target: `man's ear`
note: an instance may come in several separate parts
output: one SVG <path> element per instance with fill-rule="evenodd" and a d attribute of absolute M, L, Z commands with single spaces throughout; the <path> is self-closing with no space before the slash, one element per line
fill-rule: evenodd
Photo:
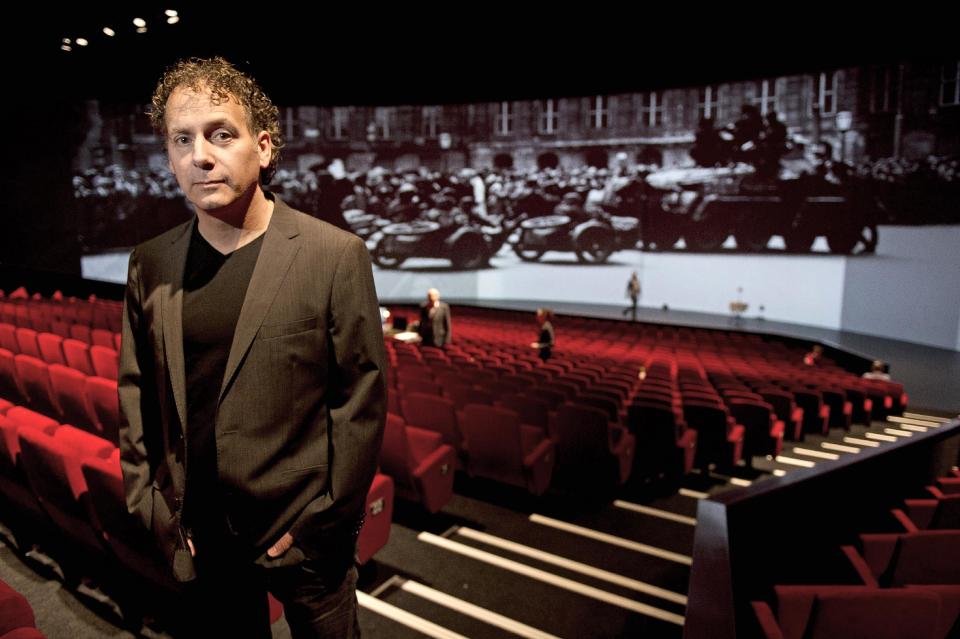
<path fill-rule="evenodd" d="M 257 136 L 257 146 L 261 169 L 265 169 L 269 167 L 272 155 L 272 140 L 269 132 L 263 129 Z"/>

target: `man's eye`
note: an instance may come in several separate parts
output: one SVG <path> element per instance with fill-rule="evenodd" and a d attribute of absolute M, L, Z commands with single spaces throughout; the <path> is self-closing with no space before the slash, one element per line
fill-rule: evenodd
<path fill-rule="evenodd" d="M 174 137 L 174 143 L 178 145 L 183 145 L 189 143 L 189 139 L 187 136 L 183 135 L 179 135 Z"/>
<path fill-rule="evenodd" d="M 226 141 L 232 138 L 231 132 L 225 131 L 218 131 L 212 136 L 214 140 L 219 141 Z"/>

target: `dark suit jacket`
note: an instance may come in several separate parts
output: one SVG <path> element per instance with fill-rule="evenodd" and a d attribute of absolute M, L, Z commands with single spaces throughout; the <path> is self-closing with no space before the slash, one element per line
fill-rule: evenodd
<path fill-rule="evenodd" d="M 425 345 L 441 347 L 450 342 L 452 337 L 450 309 L 448 304 L 440 301 L 432 318 L 429 313 L 431 306 L 428 302 L 420 306 L 420 323 L 419 332 Z"/>
<path fill-rule="evenodd" d="M 290 530 L 296 546 L 284 555 L 286 562 L 321 555 L 331 540 L 355 533 L 364 512 L 366 494 L 374 474 L 385 421 L 385 356 L 377 301 L 368 252 L 360 238 L 296 211 L 275 198 L 275 207 L 239 316 L 222 384 L 215 427 L 219 474 L 232 524 L 250 544 L 252 558 L 269 563 L 264 551 Z M 193 566 L 180 527 L 185 485 L 186 392 L 182 332 L 182 284 L 192 220 L 136 247 L 131 255 L 124 309 L 119 386 L 121 415 L 120 450 L 128 509 L 152 532 L 173 565 L 174 576 L 183 581 L 193 577 Z"/>

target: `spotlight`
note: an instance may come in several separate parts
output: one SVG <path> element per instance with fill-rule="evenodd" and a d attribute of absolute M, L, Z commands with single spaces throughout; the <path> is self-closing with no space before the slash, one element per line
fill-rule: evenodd
<path fill-rule="evenodd" d="M 137 17 L 133 19 L 133 23 L 136 27 L 141 28 L 145 27 L 146 25 L 146 21 L 141 18 Z"/>
<path fill-rule="evenodd" d="M 72 48 L 67 44 L 62 44 L 60 48 L 61 48 L 61 50 L 68 52 L 72 51 Z"/>
<path fill-rule="evenodd" d="M 147 32 L 147 28 L 145 26 L 143 27 L 138 27 L 136 31 L 136 32 L 140 34 L 145 33 Z"/>
<path fill-rule="evenodd" d="M 178 16 L 178 12 L 172 9 L 168 9 L 164 12 L 167 17 L 176 17 Z"/>
<path fill-rule="evenodd" d="M 108 37 L 112 37 L 115 35 L 115 31 L 112 28 L 108 27 L 104 27 L 102 30 L 104 34 L 108 36 Z"/>
<path fill-rule="evenodd" d="M 179 18 L 178 16 L 172 16 L 167 18 L 167 23 L 171 25 L 178 23 L 180 19 Z"/>
<path fill-rule="evenodd" d="M 71 39 L 69 38 L 64 38 L 63 37 L 62 42 L 64 45 L 68 45 L 71 44 Z"/>
<path fill-rule="evenodd" d="M 76 44 L 79 46 L 84 47 L 88 45 L 88 41 L 86 39 L 81 37 L 76 39 Z"/>

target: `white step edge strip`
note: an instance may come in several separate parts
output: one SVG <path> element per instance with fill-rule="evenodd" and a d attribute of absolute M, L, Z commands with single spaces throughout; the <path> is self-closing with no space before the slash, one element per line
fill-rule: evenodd
<path fill-rule="evenodd" d="M 461 527 L 456 530 L 459 535 L 518 554 L 605 581 L 626 588 L 686 606 L 688 598 L 684 595 L 579 562 L 485 533 L 466 527 Z"/>
<path fill-rule="evenodd" d="M 897 438 L 889 435 L 868 432 L 863 435 L 867 438 L 878 441 L 889 442 L 893 442 L 897 441 Z"/>
<path fill-rule="evenodd" d="M 435 639 L 468 639 L 468 638 L 423 618 L 371 596 L 359 590 L 356 593 L 359 606 L 377 613 L 394 621 Z"/>
<path fill-rule="evenodd" d="M 788 456 L 778 455 L 773 459 L 778 463 L 807 468 L 811 468 L 815 467 L 816 463 L 812 461 L 793 458 Z"/>
<path fill-rule="evenodd" d="M 913 433 L 903 430 L 892 428 L 884 428 L 884 433 L 895 436 L 900 437 L 912 437 Z"/>
<path fill-rule="evenodd" d="M 838 454 L 803 448 L 801 447 L 794 447 L 791 452 L 793 454 L 818 458 L 828 460 L 837 460 L 841 458 Z"/>
<path fill-rule="evenodd" d="M 430 533 L 422 532 L 418 536 L 419 540 L 506 570 L 561 588 L 638 613 L 682 626 L 684 622 L 683 616 L 651 606 L 538 569 Z"/>
<path fill-rule="evenodd" d="M 547 517 L 534 513 L 529 516 L 529 520 L 533 523 L 544 525 L 560 530 L 631 550 L 686 565 L 692 565 L 692 557 L 678 553 L 668 551 L 652 546 L 612 535 Z"/>
<path fill-rule="evenodd" d="M 880 446 L 880 444 L 876 442 L 859 438 L 846 436 L 843 439 L 844 442 L 854 444 L 861 446 L 870 447 L 875 448 Z"/>
<path fill-rule="evenodd" d="M 692 526 L 696 526 L 696 518 L 687 516 L 622 500 L 616 500 L 612 503 L 615 507 L 680 523 L 686 524 Z"/>
<path fill-rule="evenodd" d="M 825 449 L 848 453 L 859 453 L 861 449 L 851 446 L 846 446 L 830 442 L 821 442 L 821 447 Z"/>
<path fill-rule="evenodd" d="M 404 582 L 400 589 L 404 591 L 483 622 L 528 639 L 560 639 L 556 636 L 497 613 L 434 589 L 413 580 Z"/>
<path fill-rule="evenodd" d="M 898 427 L 903 430 L 913 432 L 924 433 L 929 431 L 929 427 L 906 424 L 899 424 Z"/>
<path fill-rule="evenodd" d="M 904 417 L 928 420 L 940 423 L 948 423 L 951 419 L 938 416 L 934 416 L 920 413 L 909 412 L 905 411 L 903 414 Z"/>
<path fill-rule="evenodd" d="M 709 497 L 708 493 L 693 490 L 685 488 L 681 488 L 679 491 L 679 494 L 686 497 L 697 499 L 705 499 Z"/>

